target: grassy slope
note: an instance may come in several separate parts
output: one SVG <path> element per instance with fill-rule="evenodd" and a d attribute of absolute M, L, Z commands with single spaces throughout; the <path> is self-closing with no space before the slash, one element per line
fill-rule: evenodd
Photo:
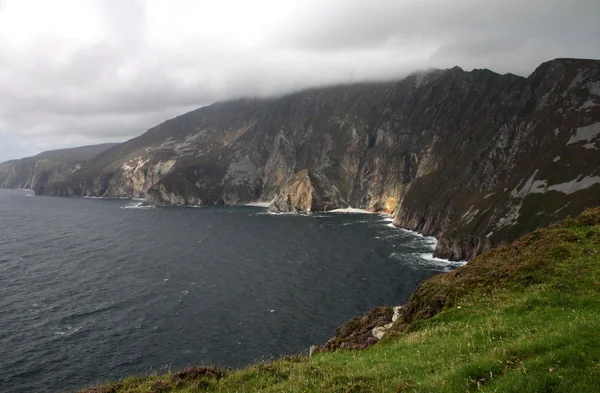
<path fill-rule="evenodd" d="M 363 351 L 340 350 L 330 353 L 320 353 L 309 359 L 305 357 L 288 358 L 269 363 L 256 365 L 243 370 L 221 373 L 209 368 L 192 368 L 180 373 L 131 378 L 115 384 L 96 387 L 83 391 L 96 393 L 139 392 L 394 392 L 583 392 L 600 391 L 600 207 L 575 218 L 525 236 L 509 246 L 492 250 L 454 272 L 437 276 L 423 283 L 411 298 L 395 328 L 396 332 Z"/>

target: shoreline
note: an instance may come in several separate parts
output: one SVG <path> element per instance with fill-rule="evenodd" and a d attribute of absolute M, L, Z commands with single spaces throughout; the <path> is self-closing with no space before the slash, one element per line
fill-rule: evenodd
<path fill-rule="evenodd" d="M 420 254 L 420 258 L 430 261 L 437 262 L 441 262 L 445 263 L 449 265 L 454 265 L 463 266 L 467 264 L 468 260 L 454 261 L 449 259 L 439 258 L 434 256 L 436 248 L 438 243 L 438 239 L 433 236 L 428 236 L 416 231 L 401 227 L 395 226 L 390 219 L 388 226 L 395 228 L 412 235 L 418 237 L 422 239 L 432 246 L 432 250 L 431 253 L 424 253 Z"/>
<path fill-rule="evenodd" d="M 322 213 L 346 214 L 378 214 L 377 212 L 369 211 L 365 209 L 355 208 L 349 207 L 347 208 L 341 208 L 328 211 Z"/>
<path fill-rule="evenodd" d="M 253 202 L 250 202 L 242 204 L 242 206 L 255 207 L 262 207 L 267 208 L 270 206 L 272 202 L 266 202 L 257 201 Z"/>
<path fill-rule="evenodd" d="M 419 256 L 427 261 L 442 262 L 448 264 L 449 266 L 454 265 L 463 266 L 469 261 L 452 261 L 448 259 L 439 258 L 434 256 L 435 251 L 438 241 L 436 237 L 423 235 L 423 234 L 409 229 L 396 226 L 393 223 L 393 215 L 389 213 L 377 212 L 359 208 L 348 207 L 331 210 L 324 212 L 311 212 L 307 214 L 308 216 L 318 214 L 361 214 L 378 215 L 383 217 L 383 222 L 387 222 L 386 226 L 395 229 L 401 230 L 414 236 L 419 237 L 431 243 L 432 248 L 431 253 L 423 253 Z M 107 197 L 85 196 L 70 196 L 88 199 L 121 200 L 127 200 L 141 202 L 135 206 L 127 206 L 123 208 L 145 208 L 162 206 L 169 207 L 169 205 L 149 204 L 144 204 L 145 199 L 137 197 Z M 242 204 L 237 206 L 268 208 L 273 202 L 256 201 Z M 269 212 L 269 214 L 278 215 L 295 215 L 298 213 L 284 212 Z M 187 205 L 175 205 L 175 207 L 185 207 L 198 208 L 207 206 Z M 32 190 L 18 189 L 25 191 L 30 191 Z"/>

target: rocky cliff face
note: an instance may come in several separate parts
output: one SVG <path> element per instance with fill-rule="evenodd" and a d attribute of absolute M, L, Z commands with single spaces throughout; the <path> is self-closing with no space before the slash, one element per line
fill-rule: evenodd
<path fill-rule="evenodd" d="M 247 99 L 213 104 L 165 122 L 137 138 L 103 153 L 64 181 L 54 182 L 36 192 L 51 195 L 139 196 L 160 204 L 233 204 L 259 200 L 273 201 L 270 210 L 304 212 L 350 206 L 394 213 L 394 224 L 440 238 L 436 255 L 456 259 L 471 258 L 479 252 L 568 215 L 578 214 L 586 207 L 600 203 L 600 60 L 559 59 L 542 64 L 531 76 L 500 75 L 487 70 L 464 71 L 458 67 L 415 74 L 399 82 L 343 86 L 309 90 L 274 99 Z"/>
<path fill-rule="evenodd" d="M 64 149 L 44 152 L 32 157 L 0 163 L 0 188 L 9 188 L 42 189 L 49 183 L 54 183 L 64 181 L 71 177 L 74 173 L 82 168 L 93 157 L 117 145 L 118 144 L 101 144 L 68 149 Z"/>
<path fill-rule="evenodd" d="M 342 206 L 348 206 L 347 202 L 340 192 L 336 185 L 329 180 L 326 176 L 315 171 L 304 169 L 295 175 L 281 191 L 277 197 L 271 204 L 269 210 L 275 212 L 294 212 L 298 213 L 303 212 L 307 213 L 320 211 L 322 212 L 336 209 Z"/>

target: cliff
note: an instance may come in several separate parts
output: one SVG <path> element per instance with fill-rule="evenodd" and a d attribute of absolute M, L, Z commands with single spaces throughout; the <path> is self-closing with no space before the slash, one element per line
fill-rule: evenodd
<path fill-rule="evenodd" d="M 88 160 L 101 153 L 117 145 L 118 144 L 100 144 L 67 149 L 63 149 L 44 152 L 32 157 L 0 163 L 0 188 L 9 188 L 42 189 L 49 183 L 59 182 L 68 179 L 71 175 L 85 166 Z"/>
<path fill-rule="evenodd" d="M 458 67 L 413 74 L 401 81 L 320 88 L 271 99 L 246 99 L 217 103 L 164 122 L 145 133 L 92 159 L 84 169 L 35 190 L 37 194 L 142 197 L 155 204 L 234 204 L 255 201 L 273 201 L 271 211 L 315 211 L 347 206 L 394 213 L 394 224 L 439 238 L 436 255 L 452 259 L 470 259 L 483 251 L 562 218 L 578 214 L 585 208 L 600 202 L 600 60 L 558 59 L 543 64 L 527 78 L 484 70 L 464 71 Z"/>

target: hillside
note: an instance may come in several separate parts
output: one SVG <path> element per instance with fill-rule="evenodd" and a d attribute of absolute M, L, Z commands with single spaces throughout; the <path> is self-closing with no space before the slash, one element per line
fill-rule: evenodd
<path fill-rule="evenodd" d="M 295 356 L 234 371 L 221 370 L 211 367 L 193 367 L 173 373 L 130 378 L 120 382 L 82 390 L 87 393 L 196 392 L 426 392 L 590 392 L 600 390 L 600 232 L 600 208 L 596 208 L 525 236 L 511 244 L 485 253 L 455 271 L 436 276 L 422 283 L 409 300 L 400 310 L 401 315 L 387 335 L 381 341 L 361 351 L 339 349 L 332 352 L 320 352 L 311 357 Z M 354 319 L 337 331 L 337 340 L 351 340 L 353 336 L 364 334 L 364 327 Z"/>
<path fill-rule="evenodd" d="M 117 145 L 109 143 L 105 144 L 93 145 L 64 149 L 43 152 L 35 156 L 0 163 L 0 188 L 20 188 L 31 189 L 43 187 L 50 182 L 57 182 L 65 180 L 75 172 L 85 166 L 87 161 L 101 153 Z"/>
<path fill-rule="evenodd" d="M 243 99 L 210 105 L 167 121 L 91 160 L 86 167 L 36 190 L 36 194 L 118 197 L 145 197 L 150 203 L 180 205 L 233 204 L 255 201 L 272 202 L 271 210 L 304 212 L 350 206 L 394 213 L 394 224 L 439 238 L 436 255 L 456 260 L 469 259 L 486 250 L 562 218 L 579 214 L 584 208 L 600 204 L 600 60 L 558 59 L 541 64 L 528 78 L 478 69 L 468 72 L 458 68 L 417 73 L 396 82 L 318 88 L 272 99 Z"/>

